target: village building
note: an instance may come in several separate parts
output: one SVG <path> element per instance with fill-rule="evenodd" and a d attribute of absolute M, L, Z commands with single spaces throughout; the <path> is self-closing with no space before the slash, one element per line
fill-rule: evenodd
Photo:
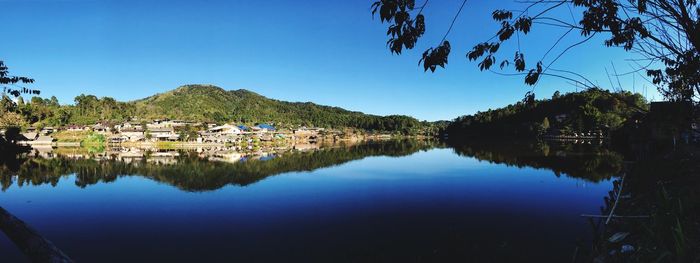
<path fill-rule="evenodd" d="M 141 123 L 131 121 L 129 122 L 125 122 L 121 124 L 117 125 L 114 126 L 116 130 L 120 132 L 124 129 L 128 129 L 137 128 L 141 129 L 143 128 Z"/>
<path fill-rule="evenodd" d="M 254 132 L 261 133 L 272 132 L 276 131 L 275 127 L 271 125 L 267 124 L 261 124 L 251 127 L 251 130 Z"/>
<path fill-rule="evenodd" d="M 52 137 L 35 132 L 29 132 L 25 133 L 20 134 L 22 135 L 19 141 L 24 144 L 37 145 L 50 145 L 55 141 Z"/>
<path fill-rule="evenodd" d="M 56 132 L 56 130 L 54 127 L 48 126 L 40 129 L 39 129 L 36 127 L 28 127 L 26 130 L 27 133 L 37 133 L 41 135 L 47 135 Z"/>
<path fill-rule="evenodd" d="M 225 143 L 230 142 L 236 142 L 238 138 L 243 132 L 238 126 L 227 124 L 223 124 L 225 125 L 217 126 L 213 127 L 205 131 L 200 133 L 202 140 L 200 141 L 209 142 Z"/>
<path fill-rule="evenodd" d="M 111 132 L 111 126 L 105 123 L 98 123 L 94 125 L 90 128 L 95 132 L 101 134 L 110 134 Z"/>
<path fill-rule="evenodd" d="M 148 134 L 150 134 L 151 138 L 157 141 L 176 141 L 179 139 L 179 135 L 176 133 L 172 127 L 167 127 L 169 128 L 149 128 L 147 131 Z"/>
<path fill-rule="evenodd" d="M 296 129 L 292 131 L 293 136 L 291 137 L 295 140 L 299 140 L 314 141 L 318 139 L 319 135 L 324 129 L 322 128 L 311 128 L 301 127 L 303 128 Z"/>
<path fill-rule="evenodd" d="M 226 124 L 225 125 L 217 126 L 209 129 L 204 133 L 206 134 L 227 135 L 238 135 L 242 134 L 242 130 L 237 126 Z"/>
<path fill-rule="evenodd" d="M 120 128 L 118 137 L 121 142 L 128 141 L 134 142 L 143 140 L 145 137 L 143 129 L 139 126 L 134 126 L 136 127 L 126 128 Z"/>
<path fill-rule="evenodd" d="M 90 127 L 83 125 L 70 125 L 65 128 L 66 131 L 72 132 L 89 131 L 90 129 Z"/>

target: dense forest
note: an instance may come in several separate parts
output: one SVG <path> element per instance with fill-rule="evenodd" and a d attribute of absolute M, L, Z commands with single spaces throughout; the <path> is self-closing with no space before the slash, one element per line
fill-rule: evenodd
<path fill-rule="evenodd" d="M 232 122 L 245 124 L 272 123 L 280 127 L 290 127 L 305 126 L 309 127 L 356 128 L 365 130 L 398 132 L 406 134 L 433 129 L 436 124 L 419 121 L 412 117 L 400 115 L 379 116 L 350 111 L 337 107 L 323 106 L 308 102 L 288 102 L 271 99 L 247 90 L 239 90 L 227 91 L 219 87 L 206 85 L 187 85 L 168 92 L 129 102 L 120 102 L 108 97 L 99 98 L 92 95 L 80 95 L 75 98 L 74 105 L 60 105 L 56 98 L 44 99 L 35 96 L 27 103 L 20 96 L 16 103 L 5 96 L 0 103 L 2 114 L 0 118 L 0 127 L 12 124 L 23 126 L 60 126 L 70 124 L 94 124 L 98 122 L 120 122 L 136 118 L 146 120 L 169 118 L 189 121 L 223 123 Z"/>
<path fill-rule="evenodd" d="M 578 132 L 600 131 L 605 132 L 618 128 L 628 119 L 639 113 L 648 111 L 648 104 L 641 95 L 625 91 L 615 92 L 599 89 L 590 89 L 580 92 L 574 92 L 561 95 L 558 91 L 549 99 L 538 100 L 531 98 L 502 108 L 480 112 L 473 115 L 462 116 L 456 119 L 446 128 L 451 137 L 476 136 L 486 135 L 495 136 L 530 137 L 547 133 L 566 134 Z"/>

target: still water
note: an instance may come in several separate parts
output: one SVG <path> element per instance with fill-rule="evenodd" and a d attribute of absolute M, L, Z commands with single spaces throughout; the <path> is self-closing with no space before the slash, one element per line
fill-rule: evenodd
<path fill-rule="evenodd" d="M 448 146 L 417 142 L 382 142 L 307 151 L 290 151 L 250 155 L 230 153 L 209 154 L 205 151 L 147 152 L 140 156 L 130 149 L 100 155 L 53 153 L 23 159 L 12 169 L 5 167 L 0 170 L 2 185 L 0 205 L 30 225 L 78 262 L 412 262 L 533 261 L 570 262 L 575 251 L 590 245 L 592 230 L 583 214 L 599 214 L 603 199 L 611 188 L 611 181 L 619 171 L 621 158 L 614 153 L 587 146 L 551 146 L 538 144 L 490 146 Z M 25 258 L 7 237 L 0 235 L 0 253 L 3 262 L 26 262 Z"/>

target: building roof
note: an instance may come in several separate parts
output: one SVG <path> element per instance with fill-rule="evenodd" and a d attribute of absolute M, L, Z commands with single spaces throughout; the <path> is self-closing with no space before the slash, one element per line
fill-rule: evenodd
<path fill-rule="evenodd" d="M 260 124 L 255 127 L 257 127 L 263 129 L 271 130 L 275 130 L 275 127 L 271 125 L 267 124 Z"/>
<path fill-rule="evenodd" d="M 227 124 L 219 126 L 218 126 L 208 129 L 208 131 L 216 131 L 228 129 L 233 129 L 240 130 L 240 128 L 239 127 Z"/>
<path fill-rule="evenodd" d="M 24 140 L 35 140 L 33 139 L 37 138 L 37 133 L 35 132 L 26 132 L 28 133 L 24 133 L 20 134 L 25 138 L 21 138 Z"/>
<path fill-rule="evenodd" d="M 40 136 L 34 141 L 42 143 L 49 143 L 53 142 L 54 139 L 52 137 L 48 136 Z"/>
<path fill-rule="evenodd" d="M 174 132 L 174 129 L 172 128 L 151 128 L 147 130 L 152 133 L 157 132 L 166 132 L 171 133 L 169 132 Z"/>

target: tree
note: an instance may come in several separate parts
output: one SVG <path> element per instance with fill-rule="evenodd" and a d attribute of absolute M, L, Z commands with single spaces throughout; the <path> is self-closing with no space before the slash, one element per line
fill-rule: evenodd
<path fill-rule="evenodd" d="M 13 112 L 16 110 L 17 106 L 9 97 L 3 94 L 1 99 L 0 100 L 0 113 Z"/>
<path fill-rule="evenodd" d="M 698 18 L 700 11 L 697 0 L 560 0 L 550 1 L 518 1 L 523 8 L 519 11 L 495 10 L 492 14 L 493 19 L 501 26 L 492 38 L 477 44 L 465 55 L 469 61 L 478 61 L 479 70 L 491 70 L 493 65 L 498 65 L 502 70 L 513 64 L 515 72 L 509 75 L 523 75 L 526 84 L 535 85 L 544 75 L 562 78 L 589 88 L 597 86 L 578 73 L 570 71 L 554 69 L 552 65 L 569 50 L 590 40 L 596 35 L 606 35 L 604 46 L 622 47 L 627 51 L 641 56 L 640 60 L 635 60 L 636 70 L 630 73 L 645 72 L 663 95 L 669 100 L 688 101 L 700 99 L 700 22 Z M 380 21 L 390 23 L 387 33 L 389 37 L 387 44 L 392 53 L 400 54 L 403 49 L 412 49 L 425 32 L 425 19 L 423 12 L 428 0 L 419 7 L 415 6 L 415 0 L 381 0 L 373 3 L 371 9 L 373 14 L 379 13 Z M 558 46 L 562 38 L 575 31 L 580 33 L 582 40 L 565 48 L 558 54 L 547 54 L 532 64 L 526 64 L 525 54 L 518 47 L 511 59 L 497 60 L 496 56 L 504 42 L 527 35 L 535 25 L 559 28 L 563 30 L 562 36 L 553 36 L 551 50 Z M 454 23 L 466 4 L 464 0 L 455 15 L 452 23 L 438 46 L 426 50 L 419 61 L 425 70 L 435 71 L 438 66 L 445 67 L 452 47 L 447 39 Z M 558 17 L 559 14 L 571 15 L 572 22 L 567 22 L 569 17 Z M 580 14 L 580 18 L 574 18 L 574 12 Z"/>
<path fill-rule="evenodd" d="M 560 92 L 558 91 L 559 90 L 555 91 L 552 97 L 553 100 L 556 99 L 560 98 L 561 96 Z"/>
<path fill-rule="evenodd" d="M 10 75 L 8 68 L 4 63 L 4 61 L 0 60 L 0 84 L 3 88 L 3 94 L 9 94 L 15 97 L 18 97 L 22 94 L 32 94 L 39 95 L 41 91 L 25 88 L 27 87 L 18 86 L 18 84 L 30 84 L 34 82 L 32 78 Z M 7 85 L 15 86 L 15 88 L 8 87 Z"/>
<path fill-rule="evenodd" d="M 15 138 L 14 133 L 19 131 L 19 125 L 23 125 L 23 120 L 17 112 L 17 106 L 8 98 L 7 93 L 17 98 L 22 94 L 39 94 L 39 91 L 20 86 L 17 84 L 30 84 L 34 82 L 32 78 L 10 75 L 7 67 L 1 59 L 0 61 L 0 85 L 3 89 L 2 98 L 0 101 L 0 113 L 3 113 L 0 117 L 0 128 L 4 128 L 6 129 L 4 137 L 0 136 L 0 149 L 4 150 L 14 149 L 14 147 L 9 147 L 5 144 L 15 144 Z M 9 84 L 13 87 L 8 87 Z"/>

